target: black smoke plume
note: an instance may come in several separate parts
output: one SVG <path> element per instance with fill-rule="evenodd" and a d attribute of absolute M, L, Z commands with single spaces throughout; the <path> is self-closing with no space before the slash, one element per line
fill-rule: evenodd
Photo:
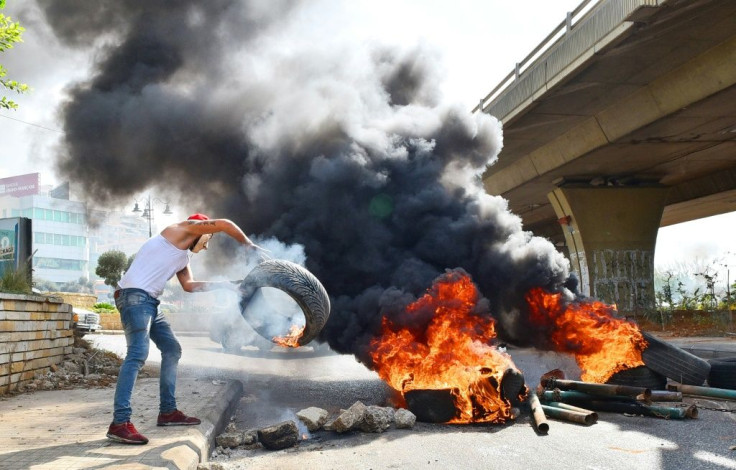
<path fill-rule="evenodd" d="M 236 221 L 247 232 L 305 246 L 308 268 L 323 282 L 333 301 L 332 315 L 320 338 L 334 349 L 366 360 L 365 345 L 377 330 L 383 315 L 396 315 L 447 269 L 461 268 L 470 273 L 488 302 L 489 310 L 501 320 L 500 333 L 515 342 L 537 343 L 534 332 L 525 321 L 523 295 L 533 286 L 561 292 L 568 277 L 567 262 L 549 242 L 523 231 L 519 218 L 508 211 L 505 200 L 484 193 L 480 175 L 496 158 L 503 144 L 500 124 L 489 115 L 473 116 L 469 110 L 443 103 L 437 88 L 441 79 L 436 54 L 422 47 L 405 50 L 374 46 L 338 48 L 300 42 L 290 30 L 304 20 L 305 2 L 232 0 L 144 2 L 136 0 L 48 1 L 39 3 L 58 37 L 70 45 L 95 43 L 97 58 L 93 76 L 69 90 L 69 99 L 62 109 L 67 140 L 57 167 L 102 205 L 128 198 L 148 188 L 180 195 L 179 204 Z"/>

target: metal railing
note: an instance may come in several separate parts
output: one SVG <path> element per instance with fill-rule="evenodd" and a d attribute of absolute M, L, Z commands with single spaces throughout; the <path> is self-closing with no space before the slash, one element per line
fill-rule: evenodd
<path fill-rule="evenodd" d="M 587 7 L 591 4 L 596 4 L 602 0 L 585 0 L 572 11 L 567 13 L 565 19 L 534 49 L 520 62 L 516 63 L 514 68 L 495 88 L 479 101 L 479 104 L 473 108 L 471 112 L 482 111 L 486 102 L 493 99 L 497 96 L 511 84 L 518 80 L 523 72 L 526 71 L 537 58 L 559 40 L 564 30 L 564 35 L 568 34 L 580 20 L 588 11 Z"/>

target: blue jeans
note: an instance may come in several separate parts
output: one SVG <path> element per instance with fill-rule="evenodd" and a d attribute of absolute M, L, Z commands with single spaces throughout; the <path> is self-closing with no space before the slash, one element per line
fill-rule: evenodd
<path fill-rule="evenodd" d="M 140 288 L 121 289 L 115 301 L 120 314 L 126 338 L 127 352 L 119 372 L 114 399 L 113 423 L 118 424 L 130 421 L 132 410 L 130 401 L 133 389 L 139 372 L 148 356 L 149 350 L 149 339 L 153 341 L 161 352 L 160 389 L 160 398 L 159 411 L 164 414 L 176 409 L 175 391 L 178 362 L 181 356 L 181 347 L 164 315 L 158 311 L 159 301 Z"/>

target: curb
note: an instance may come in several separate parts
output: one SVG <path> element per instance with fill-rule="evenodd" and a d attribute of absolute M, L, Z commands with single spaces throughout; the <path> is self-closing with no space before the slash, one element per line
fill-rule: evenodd
<path fill-rule="evenodd" d="M 236 408 L 240 399 L 243 395 L 244 389 L 242 382 L 237 380 L 229 380 L 220 397 L 207 407 L 204 411 L 204 418 L 213 425 L 204 431 L 204 435 L 206 444 L 204 449 L 201 449 L 201 462 L 206 462 L 209 456 L 216 446 L 215 443 L 216 436 L 223 432 Z"/>

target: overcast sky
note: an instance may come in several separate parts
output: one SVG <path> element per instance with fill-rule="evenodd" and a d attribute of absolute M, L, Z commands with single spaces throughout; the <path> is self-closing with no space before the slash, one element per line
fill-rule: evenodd
<path fill-rule="evenodd" d="M 527 0 L 523 2 L 504 0 L 315 0 L 301 10 L 298 26 L 284 33 L 283 46 L 288 48 L 291 40 L 330 51 L 332 45 L 359 45 L 375 43 L 408 48 L 423 44 L 431 53 L 427 59 L 437 61 L 443 76 L 438 77 L 445 101 L 460 103 L 470 109 L 513 69 L 515 63 L 520 61 L 579 4 L 580 0 Z M 11 97 L 21 105 L 18 111 L 0 111 L 0 133 L 4 144 L 0 154 L 0 177 L 39 171 L 42 184 L 60 184 L 53 168 L 55 148 L 62 136 L 56 112 L 64 99 L 67 86 L 86 77 L 95 56 L 93 49 L 70 49 L 60 46 L 30 1 L 9 0 L 3 13 L 21 21 L 26 30 L 23 43 L 0 55 L 0 61 L 8 71 L 8 78 L 27 83 L 34 89 L 31 94 Z M 725 258 L 728 252 L 736 252 L 733 233 L 736 228 L 736 213 L 660 229 L 655 262 L 660 269 L 700 260 L 708 260 L 722 257 L 736 268 L 736 257 Z"/>

